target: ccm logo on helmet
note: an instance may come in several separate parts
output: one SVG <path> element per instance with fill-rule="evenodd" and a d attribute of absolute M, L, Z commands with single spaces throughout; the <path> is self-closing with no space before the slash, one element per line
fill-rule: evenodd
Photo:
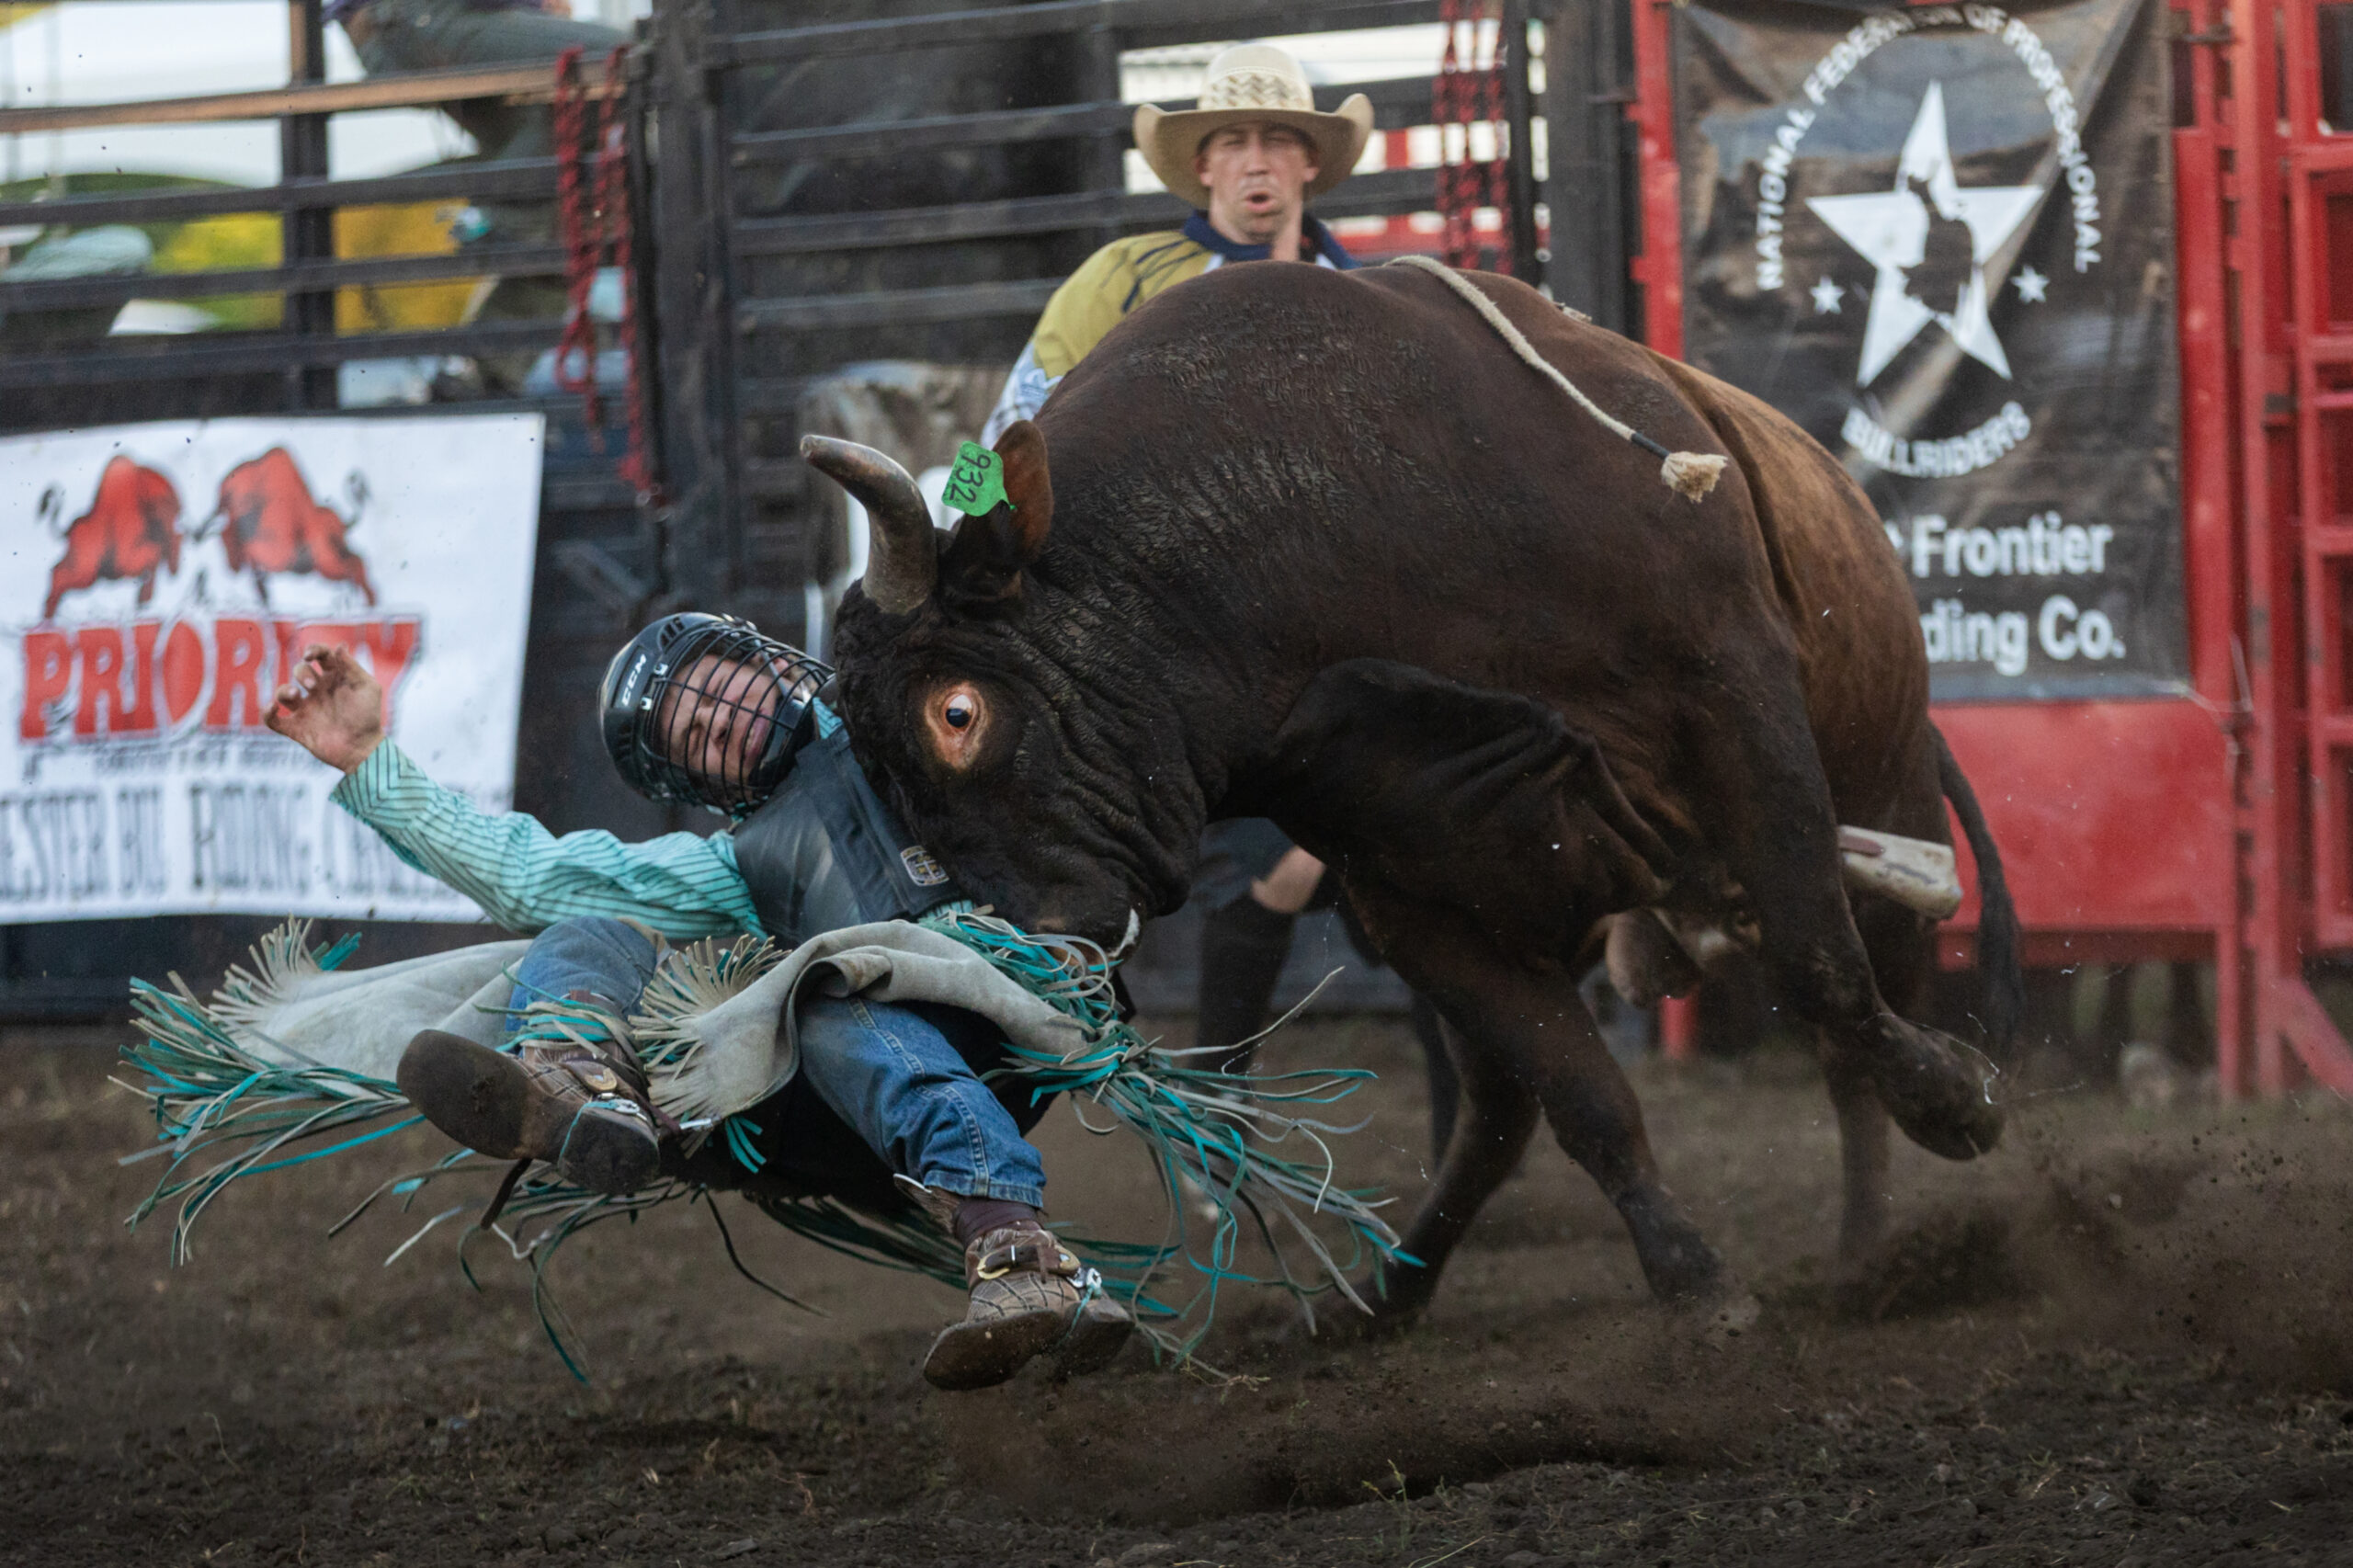
<path fill-rule="evenodd" d="M 648 662 L 648 655 L 641 653 L 632 663 L 624 679 L 619 697 L 620 705 L 626 707 L 634 702 L 634 696 Z"/>

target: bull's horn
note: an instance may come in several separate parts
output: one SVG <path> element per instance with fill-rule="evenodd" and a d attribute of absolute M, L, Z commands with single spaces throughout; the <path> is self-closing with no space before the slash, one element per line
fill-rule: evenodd
<path fill-rule="evenodd" d="M 904 614 L 915 609 L 931 596 L 938 575 L 938 545 L 929 510 L 914 480 L 899 463 L 872 448 L 827 437 L 808 434 L 800 443 L 802 460 L 837 482 L 866 508 L 871 526 L 868 565 L 862 581 L 866 597 L 888 613 Z"/>

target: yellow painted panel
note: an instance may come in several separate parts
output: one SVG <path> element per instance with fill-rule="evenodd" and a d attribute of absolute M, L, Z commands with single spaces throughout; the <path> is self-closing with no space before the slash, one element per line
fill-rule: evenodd
<path fill-rule="evenodd" d="M 283 246 L 279 222 L 275 215 L 248 213 L 200 218 L 178 224 L 161 233 L 152 266 L 158 273 L 184 273 L 268 267 L 279 265 Z M 282 301 L 276 293 L 260 293 L 203 299 L 197 303 L 223 326 L 251 329 L 275 327 L 282 321 Z"/>
<path fill-rule="evenodd" d="M 461 324 L 468 317 L 480 279 L 459 278 L 427 283 L 347 288 L 337 291 L 335 318 L 337 332 L 433 329 Z M 335 254 L 340 258 L 451 254 L 459 248 L 449 231 L 450 204 L 431 202 L 354 207 L 336 211 L 334 227 Z"/>
<path fill-rule="evenodd" d="M 153 266 L 156 272 L 177 273 L 276 267 L 283 257 L 280 220 L 272 214 L 233 214 L 193 220 L 170 228 L 160 244 Z M 426 283 L 347 288 L 336 290 L 335 322 L 337 332 L 421 330 L 459 325 L 467 319 L 480 279 L 458 278 Z M 448 205 L 430 202 L 356 207 L 336 211 L 333 225 L 335 255 L 341 259 L 449 254 L 458 248 L 449 232 Z M 200 305 L 225 327 L 273 328 L 282 322 L 282 300 L 278 294 L 255 294 L 206 299 Z"/>

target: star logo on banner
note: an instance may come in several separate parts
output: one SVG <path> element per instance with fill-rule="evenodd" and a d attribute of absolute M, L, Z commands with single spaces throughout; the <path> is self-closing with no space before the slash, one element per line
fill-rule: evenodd
<path fill-rule="evenodd" d="M 1841 313 L 1841 304 L 1844 290 L 1827 278 L 1824 278 L 1810 290 L 1817 314 L 1831 314 Z"/>
<path fill-rule="evenodd" d="M 1951 160 L 1941 83 L 1931 83 L 1903 147 L 1894 187 L 1887 192 L 1810 199 L 1807 204 L 1838 236 L 1876 268 L 1856 383 L 1865 387 L 1932 322 L 1943 328 L 1958 347 L 2007 381 L 2012 372 L 1988 314 L 1989 291 L 2003 281 L 1997 274 L 1989 288 L 1985 267 L 2032 213 L 2043 192 L 2037 186 L 1960 187 Z"/>
<path fill-rule="evenodd" d="M 2020 268 L 2011 280 L 2021 301 L 2030 302 L 2046 302 L 2046 293 L 2050 279 L 2029 265 Z"/>

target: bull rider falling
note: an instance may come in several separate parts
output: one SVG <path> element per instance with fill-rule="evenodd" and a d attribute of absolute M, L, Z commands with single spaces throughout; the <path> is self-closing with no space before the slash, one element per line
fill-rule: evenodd
<path fill-rule="evenodd" d="M 1156 1347 L 1184 1357 L 1199 1340 L 1245 1213 L 1260 1229 L 1320 1210 L 1377 1255 L 1394 1251 L 1394 1236 L 1362 1199 L 1271 1148 L 1330 1130 L 1298 1112 L 1348 1092 L 1362 1074 L 1239 1080 L 1152 1050 L 1121 1021 L 1108 982 L 1112 960 L 1088 943 L 1029 938 L 976 910 L 865 780 L 842 722 L 820 697 L 828 668 L 733 618 L 686 613 L 657 619 L 615 654 L 599 695 L 603 740 L 624 781 L 649 800 L 702 804 L 731 818 L 730 831 L 623 844 L 603 831 L 554 835 L 523 812 L 487 814 L 433 781 L 384 733 L 382 691 L 347 650 L 313 645 L 267 722 L 346 776 L 332 795 L 411 866 L 469 895 L 501 926 L 537 936 L 372 969 L 341 969 L 346 948 L 314 955 L 290 927 L 210 1005 L 140 984 L 143 1066 L 173 1167 L 145 1208 L 181 1199 L 176 1253 L 205 1205 L 232 1179 L 346 1150 L 422 1117 L 472 1153 L 511 1165 L 476 1230 L 544 1216 L 551 1222 L 528 1244 L 496 1232 L 536 1267 L 578 1225 L 668 1199 L 736 1188 L 788 1226 L 877 1260 L 961 1278 L 970 1304 L 929 1347 L 924 1376 L 945 1390 L 993 1386 L 1043 1355 L 1066 1374 L 1104 1367 L 1130 1338 L 1137 1311 L 1191 1332 L 1146 1325 Z M 1044 1223 L 1045 1170 L 1025 1134 L 1062 1089 L 1086 1094 L 1145 1136 L 1173 1192 L 1180 1173 L 1218 1207 L 1209 1286 L 1177 1309 L 1150 1294 L 1150 1280 L 1184 1244 L 1103 1246 L 1099 1272 Z M 1311 1238 L 1313 1264 L 1281 1274 L 1350 1294 L 1343 1258 Z M 387 1187 L 405 1195 L 461 1165 L 458 1157 Z M 235 1151 L 200 1175 L 179 1174 L 199 1152 Z"/>

